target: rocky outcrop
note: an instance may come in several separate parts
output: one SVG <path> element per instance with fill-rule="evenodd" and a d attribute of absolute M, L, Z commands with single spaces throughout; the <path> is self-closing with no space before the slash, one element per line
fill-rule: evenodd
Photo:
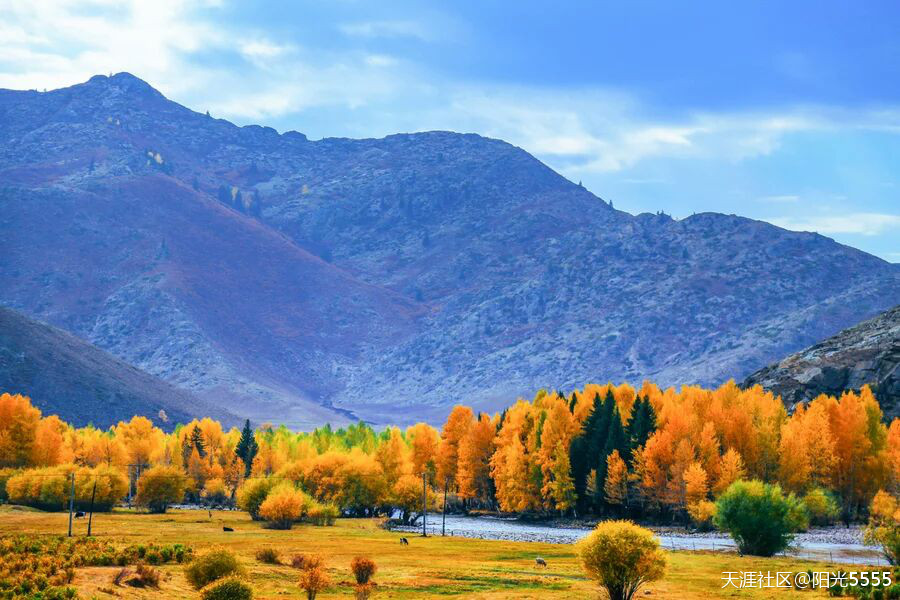
<path fill-rule="evenodd" d="M 870 385 L 888 418 L 900 416 L 900 305 L 874 318 L 847 329 L 813 346 L 792 355 L 749 376 L 744 382 L 744 386 L 759 385 L 781 396 L 789 406 L 826 394 L 838 396 L 846 390 L 858 390 L 865 385 Z"/>
<path fill-rule="evenodd" d="M 436 132 L 394 135 L 381 139 L 308 139 L 301 134 L 256 126 L 240 127 L 172 103 L 143 81 L 124 73 L 48 93 L 0 91 L 0 302 L 72 332 L 148 372 L 256 420 L 272 420 L 300 427 L 361 417 L 377 422 L 440 421 L 449 405 L 463 401 L 491 411 L 541 387 L 565 389 L 595 381 L 717 384 L 745 374 L 900 302 L 900 267 L 816 234 L 792 232 L 734 215 L 705 213 L 678 220 L 663 214 L 628 215 L 558 174 L 518 147 L 476 135 Z"/>

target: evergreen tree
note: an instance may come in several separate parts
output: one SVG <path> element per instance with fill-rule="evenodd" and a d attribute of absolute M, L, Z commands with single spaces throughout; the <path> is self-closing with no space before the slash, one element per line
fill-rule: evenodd
<path fill-rule="evenodd" d="M 573 392 L 570 398 L 569 403 L 569 409 L 574 415 L 576 405 L 577 403 L 577 396 L 575 392 Z"/>
<path fill-rule="evenodd" d="M 199 456 L 203 459 L 206 455 L 206 449 L 202 431 L 197 424 L 195 425 L 191 432 L 190 439 L 190 445 L 197 450 Z"/>
<path fill-rule="evenodd" d="M 633 451 L 644 445 L 650 436 L 656 429 L 656 419 L 655 412 L 647 396 L 642 399 L 639 395 L 632 410 L 632 416 L 628 426 L 628 437 L 630 444 L 629 460 L 626 460 L 626 463 L 630 461 L 630 456 Z"/>
<path fill-rule="evenodd" d="M 258 451 L 258 445 L 255 439 L 254 433 L 250 426 L 249 420 L 246 420 L 245 425 L 242 431 L 240 440 L 235 450 L 236 454 L 243 460 L 245 467 L 245 477 L 249 477 L 251 472 L 253 461 Z"/>

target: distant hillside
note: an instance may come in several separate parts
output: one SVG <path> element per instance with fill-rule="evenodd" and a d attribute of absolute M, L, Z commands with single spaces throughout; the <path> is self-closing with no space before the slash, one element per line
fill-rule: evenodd
<path fill-rule="evenodd" d="M 883 314 L 845 330 L 813 346 L 792 355 L 749 376 L 742 385 L 747 386 L 758 384 L 782 396 L 789 405 L 812 399 L 820 394 L 838 395 L 845 390 L 857 390 L 867 384 L 871 386 L 887 417 L 900 416 L 900 305 Z"/>
<path fill-rule="evenodd" d="M 666 215 L 628 215 L 558 174 L 520 148 L 476 135 L 439 132 L 394 135 L 381 139 L 307 139 L 303 134 L 256 126 L 241 127 L 179 106 L 133 75 L 122 73 L 51 92 L 0 90 L 0 279 L 0 302 L 73 333 L 148 372 L 243 415 L 304 427 L 362 417 L 381 423 L 443 419 L 448 405 L 462 401 L 490 411 L 546 385 L 565 390 L 593 381 L 717 384 L 745 374 L 900 302 L 900 267 L 816 234 L 793 232 L 741 217 L 706 212 L 677 221 Z"/>
<path fill-rule="evenodd" d="M 103 428 L 140 414 L 152 419 L 157 426 L 170 430 L 177 422 L 185 423 L 197 416 L 217 415 L 231 425 L 237 421 L 233 415 L 202 402 L 188 393 L 145 373 L 72 335 L 53 327 L 32 320 L 11 309 L 0 307 L 0 392 L 19 393 L 30 396 L 33 402 L 45 415 L 56 414 L 69 423 L 80 426 L 90 423 Z M 164 410 L 169 421 L 162 421 L 159 410 Z"/>

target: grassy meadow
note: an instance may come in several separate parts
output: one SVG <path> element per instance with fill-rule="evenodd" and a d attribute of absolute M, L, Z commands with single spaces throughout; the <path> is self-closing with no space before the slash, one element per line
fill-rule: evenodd
<path fill-rule="evenodd" d="M 487 599 L 602 598 L 581 570 L 571 545 L 409 536 L 410 546 L 399 544 L 400 534 L 381 529 L 376 519 L 339 519 L 334 527 L 297 526 L 287 531 L 266 530 L 241 511 L 213 511 L 211 520 L 206 511 L 174 511 L 159 516 L 119 510 L 94 516 L 93 532 L 96 537 L 119 544 L 188 544 L 198 553 L 218 545 L 233 550 L 247 569 L 257 598 L 265 599 L 306 597 L 296 584 L 298 572 L 291 567 L 258 563 L 254 555 L 260 548 L 276 547 L 287 562 L 294 553 L 319 553 L 324 557 L 334 585 L 317 598 L 353 598 L 353 587 L 349 564 L 354 555 L 371 556 L 378 564 L 376 598 L 412 599 L 453 597 Z M 665 579 L 647 586 L 642 596 L 652 598 L 759 598 L 826 597 L 824 591 L 804 592 L 770 589 L 721 589 L 723 571 L 764 571 L 780 572 L 837 567 L 786 558 L 765 559 L 710 552 L 668 552 L 669 567 Z M 159 589 L 137 589 L 113 586 L 112 579 L 119 567 L 89 567 L 78 569 L 74 583 L 83 598 L 199 598 L 184 577 L 182 564 L 160 565 L 162 576 Z M 4 505 L 0 509 L 0 536 L 24 534 L 37 536 L 66 534 L 68 515 Z M 85 535 L 87 524 L 83 519 L 75 520 L 74 535 Z M 534 557 L 543 556 L 549 563 L 547 569 L 535 567 Z M 232 527 L 235 532 L 223 532 L 223 526 Z"/>

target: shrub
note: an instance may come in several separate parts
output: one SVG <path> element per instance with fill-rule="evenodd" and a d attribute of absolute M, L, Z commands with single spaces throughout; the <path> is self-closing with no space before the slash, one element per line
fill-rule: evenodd
<path fill-rule="evenodd" d="M 830 525 L 836 521 L 840 513 L 840 508 L 835 498 L 828 492 L 821 488 L 814 488 L 804 496 L 802 501 L 809 515 L 810 520 L 813 524 L 820 525 Z"/>
<path fill-rule="evenodd" d="M 305 493 L 295 488 L 290 483 L 284 482 L 273 488 L 259 508 L 259 516 L 266 520 L 271 528 L 278 529 L 290 529 L 293 523 L 299 520 L 310 503 L 309 498 Z"/>
<path fill-rule="evenodd" d="M 217 580 L 230 575 L 244 576 L 244 570 L 233 553 L 224 549 L 216 549 L 199 556 L 185 566 L 186 578 L 193 587 L 198 590 Z"/>
<path fill-rule="evenodd" d="M 6 489 L 7 481 L 13 476 L 19 473 L 19 469 L 9 468 L 2 468 L 0 471 L 0 503 L 8 501 L 8 495 Z"/>
<path fill-rule="evenodd" d="M 138 505 L 146 507 L 153 513 L 164 513 L 170 504 L 181 502 L 184 497 L 187 485 L 187 478 L 179 468 L 172 466 L 161 465 L 149 469 L 142 474 L 137 485 L 137 495 L 135 500 Z"/>
<path fill-rule="evenodd" d="M 297 554 L 292 557 L 291 566 L 298 569 L 308 569 L 322 566 L 324 562 L 322 557 L 317 554 Z"/>
<path fill-rule="evenodd" d="M 256 559 L 261 562 L 267 564 L 281 564 L 280 559 L 280 555 L 277 549 L 271 548 L 262 548 L 256 552 Z"/>
<path fill-rule="evenodd" d="M 127 493 L 128 483 L 124 475 L 115 468 L 109 467 L 86 468 L 69 464 L 50 467 L 25 470 L 10 474 L 4 486 L 10 502 L 53 511 L 67 510 L 71 491 L 71 474 L 75 473 L 75 506 L 80 510 L 89 510 L 92 494 L 94 494 L 94 511 L 99 512 L 107 511 Z M 97 486 L 95 495 L 93 485 L 96 480 Z"/>
<path fill-rule="evenodd" d="M 317 566 L 302 570 L 299 579 L 298 584 L 300 588 L 306 591 L 307 600 L 314 600 L 319 592 L 327 588 L 331 584 L 330 579 L 322 566 Z"/>
<path fill-rule="evenodd" d="M 252 600 L 252 590 L 249 585 L 237 577 L 227 577 L 213 582 L 202 589 L 200 593 L 202 600 Z"/>
<path fill-rule="evenodd" d="M 718 527 L 729 532 L 737 544 L 740 553 L 761 556 L 771 556 L 787 548 L 793 538 L 795 532 L 806 528 L 808 521 L 805 507 L 792 493 L 785 497 L 779 485 L 766 484 L 755 479 L 754 481 L 738 481 L 730 485 L 722 494 L 716 503 L 716 511 L 715 522 Z"/>
<path fill-rule="evenodd" d="M 598 524 L 594 531 L 578 544 L 578 552 L 583 567 L 589 577 L 597 581 L 607 592 L 611 600 L 630 600 L 644 583 L 660 579 L 664 575 L 666 564 L 665 556 L 650 530 L 640 527 L 629 521 L 609 521 Z"/>
<path fill-rule="evenodd" d="M 228 495 L 224 480 L 221 478 L 215 478 L 207 481 L 201 493 L 202 498 L 211 503 L 220 505 L 225 503 L 228 497 Z"/>
<path fill-rule="evenodd" d="M 339 515 L 339 509 L 332 505 L 315 503 L 310 509 L 307 516 L 308 520 L 314 524 L 320 526 L 332 526 Z"/>
<path fill-rule="evenodd" d="M 263 478 L 249 479 L 241 486 L 237 493 L 237 506 L 242 510 L 248 512 L 253 520 L 260 520 L 259 509 L 272 489 L 279 483 L 279 479 L 271 477 Z"/>
<path fill-rule="evenodd" d="M 873 500 L 870 509 L 870 518 L 864 533 L 864 542 L 880 546 L 885 557 L 891 565 L 900 565 L 900 505 L 895 497 L 884 491 L 879 491 Z"/>
<path fill-rule="evenodd" d="M 716 510 L 716 504 L 707 500 L 702 500 L 696 503 L 690 504 L 687 508 L 691 520 L 698 529 L 706 531 L 712 529 Z"/>
<path fill-rule="evenodd" d="M 366 557 L 354 557 L 351 562 L 351 569 L 358 584 L 367 584 L 377 570 L 377 567 L 374 561 Z"/>

